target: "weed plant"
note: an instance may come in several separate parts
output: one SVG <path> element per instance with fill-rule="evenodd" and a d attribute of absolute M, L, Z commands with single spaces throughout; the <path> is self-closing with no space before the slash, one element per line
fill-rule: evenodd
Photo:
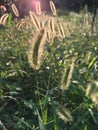
<path fill-rule="evenodd" d="M 37 8 L 37 14 L 30 11 L 28 16 L 23 19 L 17 19 L 13 21 L 10 14 L 4 15 L 0 18 L 0 80 L 0 129 L 3 130 L 98 130 L 98 30 L 98 18 L 96 18 L 96 23 L 94 26 L 93 30 L 91 30 L 92 15 L 86 9 L 79 14 L 72 12 L 65 16 L 57 16 L 57 12 L 53 3 L 51 5 L 53 15 L 44 14 L 42 13 L 38 2 Z M 15 9 L 17 11 L 16 7 L 14 5 Z"/>

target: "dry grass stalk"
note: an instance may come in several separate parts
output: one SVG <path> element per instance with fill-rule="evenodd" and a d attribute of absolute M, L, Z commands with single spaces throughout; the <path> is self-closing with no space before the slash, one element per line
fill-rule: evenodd
<path fill-rule="evenodd" d="M 39 30 L 41 26 L 39 21 L 38 20 L 37 16 L 31 11 L 29 11 L 29 14 L 32 21 L 36 29 Z"/>
<path fill-rule="evenodd" d="M 17 8 L 15 4 L 11 4 L 13 5 L 11 6 L 14 13 L 17 17 L 19 17 L 19 13 Z"/>
<path fill-rule="evenodd" d="M 9 16 L 9 14 L 7 13 L 3 15 L 2 15 L 0 19 L 0 24 L 1 24 L 5 25 L 7 20 Z"/>
<path fill-rule="evenodd" d="M 52 12 L 53 16 L 57 16 L 57 13 L 56 8 L 53 2 L 54 1 L 50 1 L 50 8 Z"/>
<path fill-rule="evenodd" d="M 36 4 L 36 12 L 39 16 L 40 15 L 42 14 L 41 9 L 41 5 L 39 1 L 37 1 Z"/>

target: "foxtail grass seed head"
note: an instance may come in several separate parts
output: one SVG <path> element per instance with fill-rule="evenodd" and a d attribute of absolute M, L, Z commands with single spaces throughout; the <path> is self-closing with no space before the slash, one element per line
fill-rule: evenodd
<path fill-rule="evenodd" d="M 0 19 L 0 24 L 5 25 L 9 16 L 9 14 L 7 13 L 3 15 L 2 15 Z"/>
<path fill-rule="evenodd" d="M 50 28 L 47 32 L 47 41 L 51 46 L 54 42 L 55 34 L 51 32 Z"/>
<path fill-rule="evenodd" d="M 89 96 L 94 103 L 98 106 L 98 82 L 97 81 L 94 81 L 90 82 L 87 86 L 86 92 L 86 96 Z"/>
<path fill-rule="evenodd" d="M 73 120 L 73 118 L 70 111 L 63 106 L 61 105 L 57 108 L 56 112 L 57 110 L 57 113 L 59 116 L 65 123 L 69 121 L 72 122 Z"/>
<path fill-rule="evenodd" d="M 59 24 L 59 28 L 58 28 L 60 35 L 61 38 L 65 38 L 65 33 L 63 28 L 61 24 Z"/>
<path fill-rule="evenodd" d="M 69 72 L 66 82 L 67 83 L 61 86 L 61 90 L 64 91 L 68 89 L 71 83 L 71 81 L 74 69 L 75 63 L 75 59 L 77 58 L 74 58 L 73 57 L 72 62 Z M 62 76 L 64 80 L 65 73 L 64 76 Z M 66 68 L 65 71 L 66 73 Z"/>
<path fill-rule="evenodd" d="M 86 15 L 88 12 L 88 7 L 89 6 L 85 5 L 84 10 L 83 10 Z"/>
<path fill-rule="evenodd" d="M 66 88 L 68 88 L 71 82 L 72 76 L 74 70 L 75 62 L 75 57 L 74 59 L 73 57 L 72 62 L 69 72 L 66 84 Z"/>
<path fill-rule="evenodd" d="M 29 11 L 29 14 L 32 21 L 36 29 L 39 30 L 41 26 L 39 21 L 38 20 L 37 16 L 31 11 Z"/>
<path fill-rule="evenodd" d="M 37 62 L 38 66 L 37 68 L 39 69 L 43 62 L 44 49 L 46 42 L 47 34 L 46 30 L 43 30 L 43 35 L 41 40 L 40 43 L 38 51 L 38 64 Z"/>
<path fill-rule="evenodd" d="M 30 45 L 27 55 L 28 53 L 28 62 L 30 66 L 31 67 L 35 69 L 36 69 L 36 66 L 34 62 L 34 52 L 35 54 L 34 50 L 36 43 L 40 34 L 40 32 L 38 31 L 36 31 L 33 37 L 31 37 L 30 41 L 29 39 L 30 43 Z"/>
<path fill-rule="evenodd" d="M 49 28 L 51 31 L 51 33 L 55 34 L 55 30 L 54 23 L 54 19 L 52 17 L 49 21 Z"/>
<path fill-rule="evenodd" d="M 21 19 L 21 20 L 17 22 L 16 27 L 18 29 L 23 29 L 21 28 L 25 26 L 25 29 L 29 29 L 30 28 L 30 24 L 29 26 L 30 22 L 29 24 L 28 21 L 25 19 Z"/>
<path fill-rule="evenodd" d="M 65 66 L 62 72 L 62 75 L 60 83 L 60 89 L 64 91 L 65 90 L 64 87 L 65 83 L 65 79 L 67 71 L 66 67 Z"/>
<path fill-rule="evenodd" d="M 16 24 L 17 29 L 19 29 L 25 24 L 25 20 L 22 20 Z"/>
<path fill-rule="evenodd" d="M 13 5 L 11 6 L 14 13 L 18 18 L 19 16 L 19 12 L 15 4 L 11 4 Z"/>
<path fill-rule="evenodd" d="M 47 34 L 45 30 L 44 29 L 38 32 L 37 30 L 36 33 L 35 32 L 34 36 L 31 40 L 30 46 L 28 54 L 28 61 L 31 67 L 36 70 L 40 69 L 40 68 L 42 64 L 44 49 L 44 47 L 46 43 L 45 40 L 46 42 L 46 34 Z"/>
<path fill-rule="evenodd" d="M 36 4 L 36 12 L 39 16 L 40 15 L 42 14 L 41 9 L 41 5 L 39 1 L 37 1 Z"/>
<path fill-rule="evenodd" d="M 84 28 L 87 28 L 89 24 L 88 18 L 88 14 L 85 14 L 84 19 Z"/>
<path fill-rule="evenodd" d="M 5 6 L 1 5 L 0 8 L 1 11 L 6 12 L 7 10 Z"/>
<path fill-rule="evenodd" d="M 65 28 L 65 35 L 68 36 L 72 33 L 69 33 L 73 30 L 70 31 L 67 25 Z"/>
<path fill-rule="evenodd" d="M 52 12 L 53 16 L 57 16 L 57 11 L 55 6 L 53 2 L 54 1 L 50 1 L 50 8 Z"/>
<path fill-rule="evenodd" d="M 50 44 L 50 38 L 51 40 L 49 30 L 47 33 L 47 40 Z"/>

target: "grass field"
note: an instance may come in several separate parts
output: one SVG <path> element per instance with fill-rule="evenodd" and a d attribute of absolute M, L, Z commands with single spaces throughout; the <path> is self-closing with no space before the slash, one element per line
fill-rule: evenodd
<path fill-rule="evenodd" d="M 78 13 L 63 11 L 56 11 L 52 4 L 52 13 L 48 14 L 41 12 L 41 10 L 37 10 L 37 13 L 29 12 L 29 15 L 22 19 L 16 19 L 12 20 L 12 14 L 4 14 L 0 19 L 0 130 L 98 130 L 98 17 L 96 17 L 95 22 L 93 28 L 91 28 L 93 15 L 86 8 Z M 17 9 L 15 14 L 18 15 Z"/>

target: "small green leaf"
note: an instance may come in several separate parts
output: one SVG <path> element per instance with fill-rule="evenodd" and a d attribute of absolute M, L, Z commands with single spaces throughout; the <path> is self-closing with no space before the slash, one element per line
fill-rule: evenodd
<path fill-rule="evenodd" d="M 96 58 L 95 56 L 89 64 L 88 67 L 89 68 L 93 65 L 96 60 Z"/>

